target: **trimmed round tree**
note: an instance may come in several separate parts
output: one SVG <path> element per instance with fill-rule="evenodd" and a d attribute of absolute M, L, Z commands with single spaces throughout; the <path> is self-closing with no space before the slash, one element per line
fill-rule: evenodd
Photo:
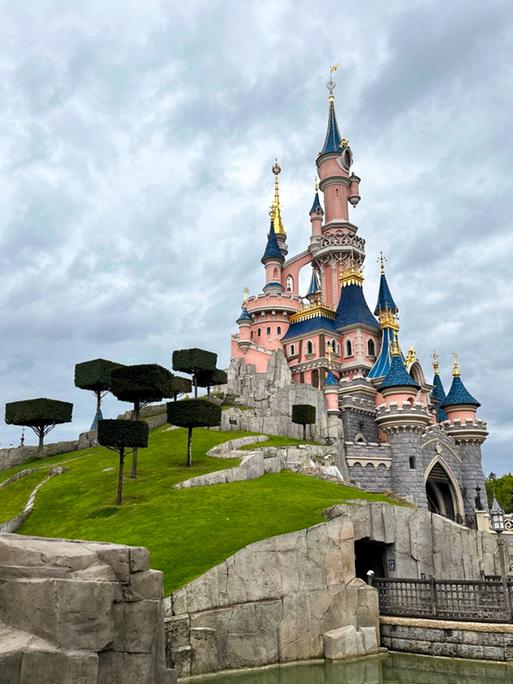
<path fill-rule="evenodd" d="M 98 440 L 99 444 L 119 453 L 119 461 L 116 505 L 121 505 L 122 501 L 125 448 L 135 449 L 148 447 L 148 440 L 149 428 L 147 423 L 143 421 L 111 420 L 105 420 L 103 419 L 98 421 Z"/>
<path fill-rule="evenodd" d="M 7 403 L 5 407 L 5 423 L 25 427 L 29 427 L 34 431 L 38 438 L 38 456 L 40 459 L 43 455 L 44 438 L 56 425 L 71 422 L 73 405 L 72 403 L 44 398 L 38 398 L 36 399 L 26 400 Z"/>
<path fill-rule="evenodd" d="M 179 350 L 173 351 L 172 360 L 173 370 L 193 375 L 193 381 L 195 398 L 197 398 L 198 374 L 205 371 L 216 371 L 217 354 L 205 350 L 194 348 L 189 349 Z"/>
<path fill-rule="evenodd" d="M 210 390 L 212 386 L 222 385 L 226 384 L 228 380 L 226 372 L 223 370 L 215 368 L 213 371 L 209 370 L 199 371 L 197 374 L 197 385 L 201 387 L 206 387 L 208 397 L 210 394 Z"/>
<path fill-rule="evenodd" d="M 110 390 L 119 400 L 133 403 L 133 409 L 132 420 L 138 421 L 140 412 L 140 408 L 150 403 L 162 401 L 162 399 L 172 397 L 174 392 L 173 385 L 174 376 L 169 370 L 157 364 L 137 364 L 139 365 L 124 366 L 111 370 L 111 385 Z M 131 477 L 137 477 L 137 446 L 132 449 L 132 458 Z"/>
<path fill-rule="evenodd" d="M 173 398 L 175 402 L 180 394 L 189 394 L 192 389 L 192 381 L 188 378 L 177 376 L 173 376 Z"/>
<path fill-rule="evenodd" d="M 96 359 L 88 361 L 82 362 L 75 365 L 74 382 L 76 387 L 94 392 L 96 399 L 96 412 L 93 424 L 97 432 L 97 426 L 98 422 L 101 417 L 101 402 L 110 389 L 111 373 L 113 369 L 121 367 L 122 364 L 103 359 Z"/>
<path fill-rule="evenodd" d="M 316 420 L 316 409 L 314 405 L 297 404 L 292 406 L 292 414 L 291 418 L 293 423 L 303 425 L 303 440 L 306 440 L 306 424 L 315 424 Z"/>
<path fill-rule="evenodd" d="M 218 426 L 221 421 L 221 407 L 216 405 L 205 399 L 194 399 L 167 403 L 167 421 L 173 425 L 187 428 L 188 432 L 187 443 L 187 466 L 190 467 L 192 462 L 191 454 L 192 444 L 192 434 L 193 428 Z"/>

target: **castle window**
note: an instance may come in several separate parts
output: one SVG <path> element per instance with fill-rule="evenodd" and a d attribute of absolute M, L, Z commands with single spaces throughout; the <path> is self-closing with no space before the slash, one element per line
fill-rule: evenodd
<path fill-rule="evenodd" d="M 277 328 L 277 334 L 280 335 L 281 335 L 281 328 L 279 325 Z"/>
<path fill-rule="evenodd" d="M 267 327 L 267 335 L 270 336 L 271 334 L 271 328 L 269 327 Z"/>
<path fill-rule="evenodd" d="M 415 461 L 415 457 L 414 456 L 410 456 L 409 459 L 409 465 L 410 469 L 415 469 L 416 467 Z"/>
<path fill-rule="evenodd" d="M 295 347 L 292 343 L 292 345 L 290 345 L 289 352 L 292 357 L 295 353 Z"/>
<path fill-rule="evenodd" d="M 292 292 L 294 288 L 294 280 L 292 276 L 290 275 L 288 275 L 286 281 L 286 289 L 288 292 Z"/>
<path fill-rule="evenodd" d="M 367 344 L 368 350 L 368 355 L 371 356 L 375 356 L 376 354 L 376 350 L 375 343 L 373 339 L 369 339 Z"/>
<path fill-rule="evenodd" d="M 278 268 L 274 268 L 273 273 L 273 279 L 276 281 L 278 281 L 279 277 L 279 272 Z"/>
<path fill-rule="evenodd" d="M 353 353 L 352 348 L 352 344 L 351 340 L 347 339 L 345 344 L 346 350 L 346 356 L 352 356 Z"/>
<path fill-rule="evenodd" d="M 250 336 L 252 340 L 253 338 L 253 331 L 251 331 Z"/>
<path fill-rule="evenodd" d="M 308 341 L 306 347 L 307 354 L 313 354 L 313 345 L 311 341 Z"/>
<path fill-rule="evenodd" d="M 257 333 L 258 337 L 262 336 L 261 335 L 261 330 L 259 327 Z"/>

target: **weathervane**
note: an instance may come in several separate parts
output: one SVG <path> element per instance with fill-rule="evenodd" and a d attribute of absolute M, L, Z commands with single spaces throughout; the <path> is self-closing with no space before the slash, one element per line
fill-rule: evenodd
<path fill-rule="evenodd" d="M 329 68 L 330 78 L 327 84 L 327 86 L 329 93 L 329 98 L 330 102 L 333 102 L 334 98 L 334 94 L 333 93 L 334 89 L 336 86 L 335 82 L 333 80 L 333 73 L 337 71 L 339 64 L 334 64 L 336 65 L 331 65 Z"/>
<path fill-rule="evenodd" d="M 383 275 L 385 272 L 385 268 L 384 266 L 386 261 L 387 261 L 386 257 L 384 257 L 383 253 L 381 250 L 379 259 L 377 261 L 380 265 L 381 274 Z"/>
<path fill-rule="evenodd" d="M 244 287 L 243 290 L 243 305 L 246 305 L 247 301 L 248 301 L 249 289 L 250 288 Z"/>

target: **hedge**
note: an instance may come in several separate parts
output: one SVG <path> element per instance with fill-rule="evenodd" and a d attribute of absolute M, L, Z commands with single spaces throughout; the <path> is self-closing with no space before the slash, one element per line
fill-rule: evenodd
<path fill-rule="evenodd" d="M 307 424 L 314 424 L 316 421 L 316 408 L 312 405 L 308 405 L 298 404 L 292 406 L 292 422 L 298 424 L 306 425 Z"/>
<path fill-rule="evenodd" d="M 188 378 L 177 376 L 173 376 L 173 395 L 180 394 L 184 394 L 192 392 L 192 381 Z"/>
<path fill-rule="evenodd" d="M 74 380 L 75 386 L 81 389 L 95 391 L 105 391 L 110 389 L 111 374 L 112 370 L 124 366 L 115 362 L 103 359 L 95 359 L 88 361 L 79 363 L 75 365 L 75 371 Z"/>
<path fill-rule="evenodd" d="M 199 427 L 208 427 L 220 425 L 222 412 L 220 407 L 207 400 L 201 399 L 192 399 L 167 403 L 167 420 L 170 424 L 182 427 L 192 428 Z"/>
<path fill-rule="evenodd" d="M 168 398 L 174 396 L 173 383 L 174 375 L 162 366 L 155 364 L 141 364 L 137 365 L 125 366 L 114 369 L 111 374 L 111 391 L 120 401 L 137 402 L 149 402 L 160 401 L 164 398 Z"/>
<path fill-rule="evenodd" d="M 66 423 L 72 420 L 73 403 L 45 398 L 38 398 L 36 399 L 19 401 L 7 403 L 5 407 L 5 422 L 8 424 L 31 427 L 39 427 L 47 425 Z"/>
<path fill-rule="evenodd" d="M 202 370 L 207 370 L 214 371 L 216 367 L 217 357 L 216 353 L 194 348 L 192 349 L 174 350 L 172 357 L 172 361 L 173 369 L 177 371 L 192 374 Z"/>
<path fill-rule="evenodd" d="M 147 447 L 148 443 L 149 428 L 147 423 L 143 421 L 134 421 L 107 419 L 103 419 L 98 422 L 98 441 L 101 446 L 120 448 L 122 447 L 135 448 L 142 448 Z"/>
<path fill-rule="evenodd" d="M 222 385 L 227 383 L 227 375 L 225 371 L 218 369 L 214 369 L 214 371 L 208 371 L 202 370 L 197 373 L 197 382 L 198 386 L 203 387 L 209 387 L 218 385 Z"/>

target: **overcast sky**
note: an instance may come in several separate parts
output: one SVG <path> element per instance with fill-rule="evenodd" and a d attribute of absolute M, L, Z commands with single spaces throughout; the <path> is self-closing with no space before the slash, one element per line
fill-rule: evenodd
<path fill-rule="evenodd" d="M 379 251 L 386 253 L 389 284 L 400 310 L 402 347 L 413 344 L 430 379 L 432 349 L 439 350 L 446 391 L 450 383 L 450 353 L 459 352 L 463 381 L 481 403 L 480 416 L 489 422 L 490 435 L 483 449 L 485 472 L 513 470 L 513 307 L 512 288 L 513 264 L 513 2 L 506 0 L 312 2 L 304 0 L 179 2 L 167 0 L 0 0 L 0 116 L 1 402 L 47 395 L 74 402 L 74 424 L 54 430 L 53 438 L 68 438 L 89 427 L 94 411 L 93 395 L 73 388 L 73 364 L 99 356 L 127 363 L 159 363 L 169 367 L 172 349 L 195 345 L 217 351 L 220 365 L 229 363 L 229 334 L 235 331 L 244 286 L 259 292 L 265 279 L 261 263 L 273 190 L 272 162 L 279 157 L 283 217 L 292 254 L 307 247 L 316 155 L 322 147 L 326 125 L 328 65 L 338 62 L 336 107 L 340 130 L 351 142 L 363 200 L 351 214 L 367 244 L 365 296 L 372 307 L 376 303 Z M 0 427 L 1 446 L 19 442 L 18 428 Z M 129 406 L 109 400 L 104 412 L 111 417 Z"/>

